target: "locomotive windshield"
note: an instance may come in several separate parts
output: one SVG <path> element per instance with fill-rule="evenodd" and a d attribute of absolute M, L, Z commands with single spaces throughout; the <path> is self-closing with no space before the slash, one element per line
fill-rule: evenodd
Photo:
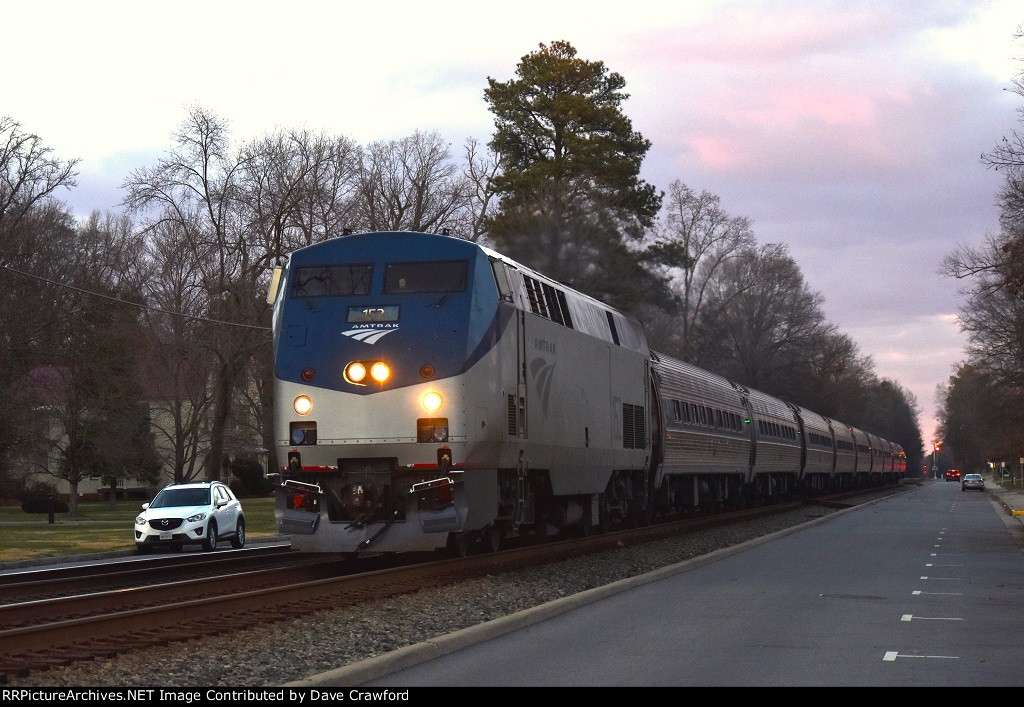
<path fill-rule="evenodd" d="M 419 262 L 391 263 L 386 267 L 383 290 L 385 294 L 447 292 L 463 292 L 466 288 L 468 265 L 466 261 L 436 261 L 434 262 Z"/>
<path fill-rule="evenodd" d="M 373 266 L 369 264 L 350 264 L 346 265 L 306 266 L 297 268 L 293 279 L 292 296 L 297 297 L 311 297 L 357 295 L 368 294 L 371 286 Z"/>

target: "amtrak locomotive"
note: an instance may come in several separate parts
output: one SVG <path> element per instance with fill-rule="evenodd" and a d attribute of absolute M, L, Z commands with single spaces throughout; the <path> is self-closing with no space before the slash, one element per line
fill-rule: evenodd
<path fill-rule="evenodd" d="M 742 505 L 855 486 L 896 483 L 906 468 L 901 446 L 649 349 L 639 321 L 476 243 L 444 235 L 404 232 L 378 232 L 342 236 L 294 251 L 275 275 L 269 299 L 274 304 L 275 434 L 279 473 L 275 512 L 279 531 L 291 536 L 293 547 L 308 552 L 383 553 L 446 549 L 464 555 L 474 543 L 495 551 L 509 535 L 583 533 L 620 523 L 643 524 L 657 514 Z"/>

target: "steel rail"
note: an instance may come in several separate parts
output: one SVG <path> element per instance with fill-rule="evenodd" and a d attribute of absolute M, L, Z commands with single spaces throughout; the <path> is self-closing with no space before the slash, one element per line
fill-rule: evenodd
<path fill-rule="evenodd" d="M 99 564 L 73 564 L 0 574 L 0 600 L 6 603 L 94 591 L 102 588 L 135 586 L 178 579 L 184 579 L 237 570 L 242 571 L 263 567 L 275 567 L 301 561 L 301 555 L 285 544 L 266 548 L 248 549 L 154 559 L 140 558 L 119 559 Z"/>

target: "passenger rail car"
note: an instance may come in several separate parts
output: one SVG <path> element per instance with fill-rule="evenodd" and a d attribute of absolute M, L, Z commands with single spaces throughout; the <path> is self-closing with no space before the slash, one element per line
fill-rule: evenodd
<path fill-rule="evenodd" d="M 278 527 L 299 550 L 342 553 L 427 551 L 446 548 L 463 555 L 474 542 L 495 550 L 509 534 L 584 533 L 619 522 L 643 524 L 656 514 L 761 502 L 851 485 L 895 482 L 902 473 L 893 456 L 899 446 L 649 349 L 639 321 L 476 243 L 442 235 L 403 232 L 350 234 L 294 251 L 277 272 L 268 300 L 274 304 L 275 434 L 279 467 L 275 511 Z"/>

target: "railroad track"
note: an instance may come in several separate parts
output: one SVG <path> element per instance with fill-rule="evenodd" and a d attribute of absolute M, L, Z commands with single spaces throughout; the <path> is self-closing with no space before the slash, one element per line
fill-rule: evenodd
<path fill-rule="evenodd" d="M 0 596 L 5 604 L 77 594 L 98 592 L 107 589 L 118 589 L 192 579 L 228 572 L 288 566 L 301 561 L 287 544 L 260 547 L 256 546 L 224 552 L 119 558 L 112 561 L 29 568 L 0 573 Z"/>
<path fill-rule="evenodd" d="M 143 584 L 132 580 L 133 586 L 16 602 L 6 601 L 0 604 L 0 681 L 35 670 L 100 657 L 107 657 L 142 647 L 242 629 L 308 614 L 328 606 L 334 608 L 450 584 L 488 574 L 501 573 L 677 535 L 699 527 L 719 526 L 807 507 L 810 516 L 815 505 L 834 507 L 856 503 L 857 493 L 706 516 L 552 542 L 529 544 L 495 553 L 475 554 L 468 557 L 395 566 L 395 558 L 361 558 L 357 563 L 331 556 L 303 556 L 301 564 L 258 570 L 244 570 L 235 565 L 211 576 Z"/>

